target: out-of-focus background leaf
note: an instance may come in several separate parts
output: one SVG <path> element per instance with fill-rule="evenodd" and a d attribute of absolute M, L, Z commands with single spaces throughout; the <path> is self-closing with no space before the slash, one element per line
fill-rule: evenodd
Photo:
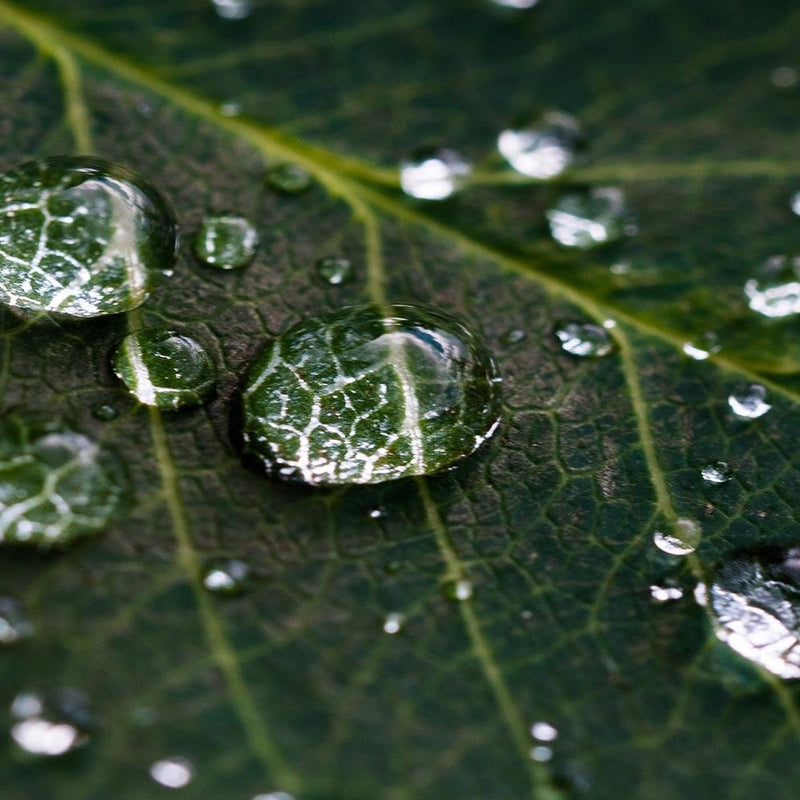
<path fill-rule="evenodd" d="M 146 320 L 179 326 L 215 343 L 221 366 L 219 397 L 205 409 L 161 415 L 136 406 L 110 372 L 107 355 L 125 329 L 125 319 L 27 327 L 6 315 L 0 334 L 2 404 L 63 416 L 122 457 L 134 488 L 130 510 L 107 533 L 63 554 L 0 553 L 0 589 L 23 600 L 38 631 L 32 640 L 0 652 L 0 703 L 23 690 L 74 686 L 89 695 L 98 725 L 88 746 L 58 761 L 30 762 L 2 743 L 0 794 L 6 800 L 149 800 L 169 793 L 147 776 L 150 763 L 173 754 L 191 760 L 196 775 L 180 796 L 208 800 L 283 790 L 299 800 L 585 797 L 663 799 L 796 798 L 800 728 L 795 687 L 759 672 L 715 642 L 707 613 L 691 600 L 693 586 L 739 546 L 797 543 L 800 336 L 796 319 L 769 321 L 748 310 L 741 287 L 768 256 L 793 253 L 800 229 L 788 201 L 800 184 L 800 84 L 794 83 L 800 15 L 793 3 L 545 0 L 517 13 L 484 0 L 348 3 L 329 0 L 261 0 L 241 20 L 224 19 L 222 0 L 4 2 L 0 4 L 0 167 L 43 155 L 90 152 L 133 166 L 156 182 L 176 206 L 184 238 L 177 270 L 143 309 Z M 229 440 L 229 401 L 248 362 L 266 338 L 302 317 L 377 297 L 435 305 L 472 321 L 498 357 L 505 380 L 505 422 L 492 444 L 451 474 L 371 488 L 318 491 L 268 481 L 243 469 Z M 583 161 L 557 185 L 541 186 L 508 172 L 493 151 L 497 132 L 521 115 L 550 107 L 577 115 L 589 134 Z M 548 241 L 543 213 L 567 184 L 619 186 L 637 215 L 639 234 L 605 251 L 574 254 Z M 409 201 L 398 191 L 395 166 L 408 152 L 428 143 L 457 147 L 477 164 L 474 185 L 440 208 Z M 214 272 L 193 260 L 189 241 L 206 213 L 215 211 L 242 212 L 259 228 L 263 244 L 254 265 L 239 273 Z M 558 319 L 615 319 L 616 354 L 594 362 L 560 352 L 551 331 Z M 244 557 L 255 571 L 251 590 L 237 599 L 206 595 L 197 576 L 204 562 L 218 556 Z M 651 534 L 681 515 L 700 521 L 704 539 L 687 565 L 658 554 Z M 768 386 L 773 411 L 748 425 L 731 420 L 725 398 L 737 382 L 759 379 Z M 316 180 L 309 193 L 278 196 L 262 180 L 267 165 L 287 160 L 302 164 Z M 357 280 L 335 288 L 319 280 L 313 263 L 334 253 L 355 263 Z M 552 761 L 531 760 L 529 726 L 539 720 L 559 728 Z M 719 337 L 721 352 L 702 364 L 683 356 L 682 345 L 710 331 Z M 698 470 L 718 458 L 732 464 L 733 481 L 705 487 Z M 671 577 L 685 589 L 681 601 L 655 604 L 648 587 Z M 474 596 L 460 603 L 447 598 L 442 583 L 469 579 Z M 119 410 L 116 420 L 100 423 L 90 412 L 100 402 Z M 407 618 L 396 636 L 381 630 L 390 611 Z"/>

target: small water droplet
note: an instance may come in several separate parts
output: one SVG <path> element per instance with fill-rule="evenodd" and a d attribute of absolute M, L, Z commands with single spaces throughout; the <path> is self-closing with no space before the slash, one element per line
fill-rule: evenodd
<path fill-rule="evenodd" d="M 792 196 L 790 203 L 791 209 L 794 214 L 800 216 L 800 190 Z"/>
<path fill-rule="evenodd" d="M 91 412 L 94 418 L 100 421 L 110 421 L 115 419 L 118 415 L 117 410 L 112 406 L 108 404 L 98 404 L 93 406 Z"/>
<path fill-rule="evenodd" d="M 0 645 L 11 645 L 32 637 L 35 629 L 33 624 L 28 618 L 19 602 L 9 597 L 0 597 Z"/>
<path fill-rule="evenodd" d="M 385 316 L 385 309 L 373 306 L 351 307 L 297 324 L 269 344 L 249 369 L 242 392 L 244 456 L 277 478 L 314 484 L 378 483 L 412 475 L 430 474 L 450 467 L 477 449 L 497 428 L 500 413 L 497 365 L 481 340 L 454 317 L 428 308 L 404 305 L 392 307 L 392 316 Z"/>
<path fill-rule="evenodd" d="M 770 81 L 776 88 L 783 89 L 791 88 L 797 85 L 799 79 L 797 70 L 790 66 L 780 66 L 771 71 L 769 77 Z"/>
<path fill-rule="evenodd" d="M 8 414 L 0 422 L 0 543 L 23 544 L 43 548 L 66 545 L 76 539 L 104 529 L 119 509 L 123 493 L 121 471 L 116 461 L 89 438 L 67 429 L 58 421 L 47 421 Z"/>
<path fill-rule="evenodd" d="M 777 255 L 770 258 L 759 268 L 757 276 L 746 281 L 744 288 L 749 308 L 764 316 L 771 318 L 780 318 L 800 313 L 800 257 L 794 256 Z"/>
<path fill-rule="evenodd" d="M 217 595 L 232 596 L 241 594 L 247 587 L 250 570 L 246 563 L 237 559 L 230 559 L 209 565 L 205 570 L 203 576 L 203 585 L 209 591 Z"/>
<path fill-rule="evenodd" d="M 417 151 L 412 157 L 401 164 L 400 171 L 401 187 L 406 194 L 416 199 L 437 201 L 447 199 L 464 185 L 472 170 L 471 164 L 457 151 L 449 148 L 434 148 Z"/>
<path fill-rule="evenodd" d="M 715 619 L 717 636 L 736 652 L 782 678 L 793 679 L 800 678 L 800 599 L 800 548 L 767 548 L 760 550 L 737 553 L 719 566 L 708 591 L 709 607 Z"/>
<path fill-rule="evenodd" d="M 394 635 L 400 632 L 405 621 L 405 617 L 402 613 L 392 612 L 387 614 L 383 625 L 383 631 L 387 634 Z"/>
<path fill-rule="evenodd" d="M 191 763 L 183 757 L 173 756 L 155 762 L 151 766 L 149 771 L 150 775 L 155 782 L 167 788 L 177 789 L 187 786 L 192 780 L 194 773 L 194 769 Z"/>
<path fill-rule="evenodd" d="M 495 5 L 506 8 L 515 9 L 527 9 L 532 8 L 538 4 L 539 0 L 491 0 Z"/>
<path fill-rule="evenodd" d="M 553 749 L 544 745 L 536 745 L 530 751 L 530 757 L 535 761 L 544 763 L 551 760 L 553 756 Z"/>
<path fill-rule="evenodd" d="M 193 338 L 167 328 L 153 328 L 135 332 L 123 338 L 112 356 L 113 370 L 138 400 L 145 405 L 168 409 L 175 409 L 201 404 L 209 398 L 214 389 L 216 374 L 214 362 L 203 346 Z"/>
<path fill-rule="evenodd" d="M 449 599 L 457 601 L 465 601 L 471 599 L 473 595 L 473 587 L 471 581 L 464 579 L 446 581 L 442 586 L 442 590 L 445 596 Z"/>
<path fill-rule="evenodd" d="M 260 794 L 252 798 L 252 800 L 294 800 L 293 796 L 285 792 L 279 791 L 271 792 L 265 794 Z"/>
<path fill-rule="evenodd" d="M 11 737 L 20 748 L 31 755 L 50 757 L 61 756 L 87 743 L 92 720 L 85 695 L 72 689 L 60 689 L 48 697 L 32 692 L 24 692 L 17 695 L 11 705 L 10 712 L 18 721 L 11 727 Z"/>
<path fill-rule="evenodd" d="M 667 533 L 659 531 L 654 533 L 654 544 L 663 552 L 675 556 L 684 556 L 694 552 L 701 539 L 702 531 L 698 523 L 693 520 L 685 518 L 679 518 L 675 523 L 673 533 Z"/>
<path fill-rule="evenodd" d="M 176 253 L 176 220 L 167 202 L 144 177 L 111 162 L 86 157 L 66 158 L 62 157 L 26 162 L 0 176 L 0 297 L 8 304 L 33 311 L 46 311 L 73 317 L 93 317 L 124 312 L 140 306 L 147 297 L 157 276 L 174 265 Z"/>
<path fill-rule="evenodd" d="M 565 195 L 546 213 L 552 237 L 563 246 L 586 249 L 617 240 L 632 231 L 631 216 L 627 208 L 624 195 L 621 190 L 611 187 L 599 187 L 580 192 L 573 192 Z"/>
<path fill-rule="evenodd" d="M 385 512 L 379 508 L 375 508 L 369 511 L 369 517 L 372 519 L 379 519 L 385 516 Z"/>
<path fill-rule="evenodd" d="M 526 338 L 526 332 L 520 328 L 512 328 L 500 337 L 500 343 L 505 346 L 516 344 L 522 341 Z"/>
<path fill-rule="evenodd" d="M 556 111 L 547 111 L 529 124 L 507 129 L 501 132 L 498 138 L 497 146 L 500 153 L 516 171 L 533 178 L 543 180 L 554 178 L 559 175 L 573 163 L 577 149 L 582 139 L 582 134 L 579 123 L 572 116 Z"/>
<path fill-rule="evenodd" d="M 550 724 L 546 722 L 534 722 L 530 728 L 531 736 L 535 739 L 542 742 L 553 742 L 558 736 L 558 730 Z"/>
<path fill-rule="evenodd" d="M 205 218 L 194 240 L 194 252 L 203 264 L 225 270 L 230 270 L 242 268 L 250 264 L 255 256 L 259 243 L 258 233 L 251 223 L 243 217 L 235 215 L 222 215 Z"/>
<path fill-rule="evenodd" d="M 695 360 L 702 361 L 720 352 L 721 348 L 718 336 L 712 332 L 705 332 L 696 341 L 683 343 L 683 353 Z"/>
<path fill-rule="evenodd" d="M 237 102 L 233 101 L 228 101 L 221 104 L 219 107 L 220 114 L 225 117 L 236 117 L 241 113 L 242 109 L 241 105 Z"/>
<path fill-rule="evenodd" d="M 773 407 L 766 402 L 767 390 L 763 385 L 755 383 L 747 383 L 737 386 L 728 397 L 728 404 L 732 412 L 738 417 L 745 419 L 755 419 L 764 415 Z"/>
<path fill-rule="evenodd" d="M 682 588 L 674 581 L 667 580 L 660 584 L 654 584 L 650 586 L 650 593 L 651 597 L 655 602 L 662 603 L 670 602 L 682 599 L 684 593 Z"/>
<path fill-rule="evenodd" d="M 604 327 L 593 323 L 571 322 L 558 325 L 554 332 L 556 337 L 560 342 L 563 350 L 572 355 L 582 357 L 603 357 L 613 352 L 615 346 L 612 338 Z"/>
<path fill-rule="evenodd" d="M 732 472 L 727 462 L 721 461 L 716 461 L 709 464 L 702 468 L 701 473 L 702 479 L 708 484 L 717 485 L 725 483 L 731 480 L 732 476 Z"/>
<path fill-rule="evenodd" d="M 354 270 L 351 262 L 347 259 L 340 257 L 335 257 L 331 256 L 320 259 L 316 265 L 318 275 L 326 282 L 332 285 L 340 285 L 350 281 L 354 275 Z"/>
<path fill-rule="evenodd" d="M 212 0 L 213 7 L 219 17 L 226 20 L 241 20 L 247 18 L 251 12 L 251 4 L 250 0 Z"/>
<path fill-rule="evenodd" d="M 312 185 L 313 181 L 311 176 L 306 169 L 297 164 L 291 163 L 281 163 L 268 168 L 266 175 L 266 182 L 269 187 L 282 194 L 291 195 L 299 194 L 309 189 Z"/>

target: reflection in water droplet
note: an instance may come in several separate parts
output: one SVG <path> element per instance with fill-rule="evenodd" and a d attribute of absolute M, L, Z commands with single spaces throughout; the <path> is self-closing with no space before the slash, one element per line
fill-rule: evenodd
<path fill-rule="evenodd" d="M 32 623 L 24 612 L 19 602 L 9 597 L 0 597 L 0 645 L 9 645 L 32 637 L 35 629 Z"/>
<path fill-rule="evenodd" d="M 128 311 L 144 303 L 156 276 L 172 268 L 176 253 L 176 224 L 174 214 L 165 199 L 145 178 L 121 166 L 97 158 L 51 158 L 28 162 L 0 175 L 0 298 L 9 304 L 34 311 L 48 311 L 75 317 L 94 317 Z"/>
<path fill-rule="evenodd" d="M 441 471 L 470 454 L 494 433 L 500 417 L 497 365 L 481 340 L 454 317 L 431 309 L 405 305 L 392 307 L 392 316 L 386 318 L 384 309 L 373 306 L 351 307 L 298 324 L 277 338 L 258 356 L 248 372 L 242 394 L 244 456 L 278 478 L 315 484 L 378 483 L 403 477 Z"/>
<path fill-rule="evenodd" d="M 459 601 L 465 601 L 471 599 L 473 595 L 473 587 L 471 581 L 464 579 L 446 581 L 442 586 L 442 590 L 445 596 L 449 599 Z"/>
<path fill-rule="evenodd" d="M 114 419 L 118 416 L 118 412 L 113 406 L 106 404 L 97 404 L 92 409 L 92 416 L 99 421 L 110 421 Z"/>
<path fill-rule="evenodd" d="M 500 153 L 516 171 L 533 178 L 545 180 L 558 176 L 574 161 L 576 150 L 582 137 L 580 127 L 576 119 L 562 112 L 551 111 L 545 113 L 528 125 L 502 131 L 498 137 L 497 146 Z"/>
<path fill-rule="evenodd" d="M 447 148 L 437 148 L 418 151 L 408 160 L 402 163 L 400 169 L 400 180 L 403 191 L 408 195 L 417 199 L 428 200 L 444 200 L 462 187 L 472 170 L 471 164 L 457 151 Z"/>
<path fill-rule="evenodd" d="M 717 335 L 712 332 L 706 332 L 700 336 L 696 342 L 686 342 L 683 346 L 683 352 L 692 359 L 700 361 L 708 359 L 712 355 L 719 353 L 721 348 Z"/>
<path fill-rule="evenodd" d="M 541 762 L 546 762 L 551 760 L 553 756 L 553 751 L 550 747 L 542 745 L 537 745 L 530 750 L 530 756 L 534 761 Z"/>
<path fill-rule="evenodd" d="M 727 462 L 721 461 L 717 461 L 704 466 L 701 471 L 701 476 L 706 483 L 716 485 L 728 482 L 732 477 L 732 472 Z"/>
<path fill-rule="evenodd" d="M 678 600 L 683 597 L 683 590 L 674 581 L 668 580 L 660 584 L 654 584 L 650 586 L 650 591 L 651 597 L 655 602 L 664 603 Z"/>
<path fill-rule="evenodd" d="M 675 556 L 684 556 L 694 552 L 699 544 L 702 533 L 700 526 L 693 520 L 685 518 L 679 518 L 675 523 L 673 533 L 666 533 L 659 531 L 654 533 L 654 544 L 663 552 Z"/>
<path fill-rule="evenodd" d="M 11 715 L 20 720 L 11 727 L 11 737 L 20 748 L 32 755 L 53 757 L 63 755 L 85 744 L 89 739 L 88 731 L 92 721 L 86 698 L 83 694 L 71 689 L 60 689 L 48 698 L 33 692 L 24 692 L 17 695 L 11 705 Z"/>
<path fill-rule="evenodd" d="M 563 246 L 586 249 L 619 239 L 635 231 L 622 191 L 612 187 L 600 187 L 581 192 L 575 192 L 565 195 L 546 213 L 552 237 Z"/>
<path fill-rule="evenodd" d="M 558 730 L 553 726 L 546 722 L 537 722 L 532 725 L 530 730 L 532 737 L 542 742 L 553 742 L 558 736 Z"/>
<path fill-rule="evenodd" d="M 239 20 L 247 18 L 251 12 L 251 5 L 250 0 L 211 0 L 217 14 L 220 18 L 228 20 Z"/>
<path fill-rule="evenodd" d="M 272 166 L 267 171 L 265 180 L 268 186 L 277 192 L 288 195 L 296 195 L 308 190 L 312 185 L 312 177 L 302 166 L 292 163 L 283 163 Z"/>
<path fill-rule="evenodd" d="M 593 323 L 570 322 L 559 325 L 554 332 L 564 351 L 572 355 L 582 357 L 603 357 L 614 351 L 614 342 L 606 328 Z"/>
<path fill-rule="evenodd" d="M 44 547 L 65 545 L 73 540 L 104 529 L 118 510 L 123 493 L 120 466 L 87 437 L 66 429 L 57 421 L 41 421 L 8 414 L 0 422 L 0 542 Z"/>
<path fill-rule="evenodd" d="M 350 281 L 354 275 L 354 270 L 351 262 L 347 259 L 339 257 L 326 257 L 319 260 L 316 265 L 317 272 L 323 280 L 332 285 L 340 285 Z"/>
<path fill-rule="evenodd" d="M 396 612 L 387 613 L 383 626 L 383 631 L 388 634 L 391 635 L 397 634 L 402 628 L 405 621 L 405 617 L 403 614 Z"/>
<path fill-rule="evenodd" d="M 168 409 L 174 409 L 201 404 L 209 398 L 213 391 L 216 378 L 216 370 L 212 358 L 199 342 L 188 336 L 167 328 L 154 328 L 135 332 L 124 337 L 113 354 L 112 361 L 113 370 L 138 400 L 145 405 Z"/>
<path fill-rule="evenodd" d="M 769 258 L 759 269 L 757 276 L 745 282 L 744 291 L 751 309 L 769 318 L 779 318 L 800 313 L 800 257 L 796 256 L 790 257 L 780 255 Z"/>
<path fill-rule="evenodd" d="M 230 559 L 208 566 L 203 575 L 203 585 L 209 591 L 215 594 L 227 596 L 232 596 L 240 594 L 246 589 L 250 571 L 249 567 L 245 562 L 235 559 Z"/>
<path fill-rule="evenodd" d="M 800 678 L 800 548 L 769 548 L 763 550 L 736 554 L 717 569 L 708 592 L 710 609 L 715 618 L 718 637 L 742 656 L 760 665 L 779 677 L 794 679 Z"/>
<path fill-rule="evenodd" d="M 747 383 L 736 387 L 728 397 L 728 404 L 732 412 L 738 417 L 745 419 L 756 419 L 767 413 L 773 407 L 766 401 L 767 391 L 763 385 L 755 383 Z"/>
<path fill-rule="evenodd" d="M 224 215 L 205 218 L 194 240 L 194 250 L 197 256 L 204 264 L 225 270 L 239 269 L 248 265 L 254 259 L 259 243 L 258 233 L 249 221 L 243 217 L 235 215 Z"/>
<path fill-rule="evenodd" d="M 149 772 L 154 781 L 167 788 L 182 788 L 189 784 L 193 777 L 194 769 L 191 763 L 187 759 L 180 757 L 174 756 L 161 760 L 157 761 L 151 765 Z"/>
<path fill-rule="evenodd" d="M 789 66 L 780 66 L 771 71 L 769 77 L 770 81 L 776 88 L 783 89 L 787 89 L 796 86 L 799 80 L 797 70 Z"/>

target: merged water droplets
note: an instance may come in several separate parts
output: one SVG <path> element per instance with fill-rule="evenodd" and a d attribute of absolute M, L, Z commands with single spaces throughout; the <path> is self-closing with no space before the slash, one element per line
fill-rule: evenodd
<path fill-rule="evenodd" d="M 203 585 L 209 591 L 215 594 L 226 596 L 234 596 L 242 593 L 246 590 L 250 573 L 250 567 L 244 562 L 237 559 L 229 559 L 209 565 L 205 570 L 203 576 Z"/>
<path fill-rule="evenodd" d="M 32 637 L 35 629 L 20 603 L 12 597 L 0 597 L 0 645 L 11 645 Z"/>
<path fill-rule="evenodd" d="M 781 678 L 800 679 L 800 548 L 769 548 L 761 550 L 737 553 L 718 568 L 708 589 L 708 606 L 714 617 L 718 637 L 742 656 L 760 665 Z"/>
<path fill-rule="evenodd" d="M 391 317 L 375 306 L 351 307 L 296 325 L 268 345 L 248 371 L 242 395 L 243 439 L 246 457 L 279 478 L 313 484 L 373 483 L 436 472 L 455 464 L 478 448 L 494 432 L 499 420 L 499 375 L 494 360 L 479 338 L 455 318 L 435 310 L 413 306 L 393 306 Z"/>
<path fill-rule="evenodd" d="M 290 163 L 281 163 L 268 168 L 265 179 L 268 186 L 279 193 L 289 195 L 295 195 L 307 191 L 312 186 L 313 180 L 307 170 L 298 164 Z"/>
<path fill-rule="evenodd" d="M 649 587 L 652 600 L 658 603 L 662 603 L 673 602 L 682 599 L 684 595 L 683 589 L 673 580 L 667 580 L 658 584 L 653 584 Z"/>
<path fill-rule="evenodd" d="M 316 266 L 317 273 L 326 283 L 336 286 L 349 282 L 353 277 L 355 273 L 352 263 L 347 259 L 341 257 L 329 256 L 321 259 L 317 261 Z"/>
<path fill-rule="evenodd" d="M 153 763 L 149 770 L 150 775 L 155 782 L 167 788 L 176 789 L 186 787 L 194 777 L 194 766 L 186 759 L 179 756 L 172 756 Z"/>
<path fill-rule="evenodd" d="M 259 243 L 258 232 L 246 218 L 235 215 L 221 215 L 206 218 L 197 233 L 194 242 L 194 250 L 197 256 L 204 264 L 225 270 L 240 269 L 250 264 L 256 254 Z"/>
<path fill-rule="evenodd" d="M 216 378 L 216 368 L 212 358 L 204 347 L 193 338 L 168 328 L 153 328 L 129 334 L 119 344 L 112 357 L 112 365 L 115 373 L 125 384 L 136 398 L 143 404 L 166 409 L 174 409 L 201 404 L 207 400 L 213 392 Z"/>
<path fill-rule="evenodd" d="M 585 191 L 575 192 L 564 195 L 546 214 L 552 237 L 563 246 L 587 249 L 611 242 L 633 232 L 635 228 L 622 191 L 613 187 L 597 187 Z"/>
<path fill-rule="evenodd" d="M 800 313 L 800 257 L 794 256 L 777 255 L 770 258 L 761 266 L 756 277 L 750 279 L 745 283 L 744 290 L 750 308 L 760 314 L 770 318 L 780 318 Z"/>
<path fill-rule="evenodd" d="M 172 268 L 176 252 L 176 225 L 174 215 L 164 198 L 145 178 L 125 168 L 99 159 L 62 157 L 24 163 L 0 176 L 0 296 L 6 303 L 34 311 L 47 311 L 77 317 L 92 317 L 123 312 L 140 306 L 147 297 L 156 276 Z"/>
<path fill-rule="evenodd" d="M 767 413 L 773 407 L 766 401 L 767 391 L 763 385 L 755 383 L 747 383 L 737 386 L 728 397 L 728 405 L 733 414 L 742 419 L 756 419 Z"/>
<path fill-rule="evenodd" d="M 680 518 L 675 521 L 672 532 L 655 531 L 653 538 L 654 544 L 664 553 L 674 556 L 685 556 L 694 552 L 699 544 L 702 536 L 702 530 L 696 521 L 686 518 Z"/>
<path fill-rule="evenodd" d="M 472 170 L 472 166 L 458 151 L 448 148 L 432 148 L 418 151 L 409 159 L 402 163 L 400 169 L 400 180 L 403 191 L 408 195 L 416 199 L 436 201 L 447 199 L 464 185 Z"/>
<path fill-rule="evenodd" d="M 582 134 L 579 123 L 572 116 L 556 111 L 548 111 L 527 125 L 506 129 L 499 134 L 497 144 L 499 152 L 517 172 L 533 178 L 544 180 L 556 177 L 572 164 L 582 139 Z"/>
<path fill-rule="evenodd" d="M 23 692 L 16 696 L 10 708 L 11 715 L 17 719 L 11 729 L 11 737 L 18 747 L 30 755 L 44 757 L 54 757 L 64 755 L 88 742 L 92 721 L 87 701 L 83 694 L 70 688 L 55 691 L 51 697 L 33 692 Z"/>
<path fill-rule="evenodd" d="M 559 323 L 554 332 L 564 351 L 574 356 L 599 358 L 612 353 L 615 347 L 614 341 L 606 328 L 593 323 L 579 322 Z"/>
<path fill-rule="evenodd" d="M 67 544 L 73 540 L 105 529 L 120 506 L 123 493 L 120 469 L 114 460 L 89 438 L 66 428 L 59 422 L 26 419 L 16 415 L 8 415 L 0 421 L 0 542 L 44 547 Z"/>

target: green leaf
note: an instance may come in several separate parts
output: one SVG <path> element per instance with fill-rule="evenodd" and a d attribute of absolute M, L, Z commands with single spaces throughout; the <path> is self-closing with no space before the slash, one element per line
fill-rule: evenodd
<path fill-rule="evenodd" d="M 280 789 L 300 800 L 487 798 L 795 798 L 800 740 L 797 688 L 737 655 L 716 638 L 708 610 L 692 602 L 692 589 L 743 548 L 797 545 L 800 343 L 796 318 L 769 319 L 748 308 L 744 285 L 770 256 L 793 255 L 798 221 L 788 205 L 800 179 L 795 129 L 800 100 L 790 69 L 795 63 L 800 16 L 791 2 L 597 4 L 548 0 L 517 14 L 485 0 L 398 3 L 257 2 L 245 20 L 223 20 L 209 2 L 0 1 L 0 168 L 40 156 L 91 154 L 134 168 L 155 183 L 175 206 L 183 238 L 176 270 L 137 311 L 89 322 L 0 318 L 3 406 L 63 418 L 125 462 L 134 496 L 129 509 L 107 532 L 61 554 L 2 551 L 2 593 L 20 598 L 37 633 L 2 652 L 1 702 L 7 706 L 19 691 L 74 687 L 89 696 L 96 724 L 86 746 L 60 759 L 30 763 L 8 742 L 0 770 L 3 798 L 150 800 L 166 793 L 147 773 L 154 761 L 180 755 L 195 765 L 186 798 L 245 798 Z M 424 303 L 461 316 L 484 335 L 504 376 L 504 420 L 495 439 L 454 471 L 438 477 L 329 491 L 284 484 L 245 470 L 231 442 L 230 413 L 238 386 L 263 343 L 300 320 L 359 303 Z M 173 412 L 139 406 L 110 369 L 110 354 L 128 330 L 157 324 L 216 346 L 220 370 L 216 399 L 203 408 Z M 499 130 L 550 107 L 578 117 L 589 135 L 583 160 L 554 184 L 540 184 L 511 172 L 493 152 Z M 639 231 L 606 248 L 574 252 L 548 239 L 545 213 L 569 187 L 620 187 Z M 476 163 L 469 187 L 442 205 L 413 202 L 400 193 L 395 165 L 422 146 L 456 147 Z M 191 241 L 208 214 L 241 215 L 254 224 L 262 243 L 250 267 L 226 272 L 197 262 Z M 556 325 L 608 320 L 616 350 L 602 358 L 581 360 L 561 350 Z M 203 589 L 203 567 L 231 557 L 251 566 L 249 590 L 225 599 Z M 703 533 L 695 554 L 675 560 L 653 546 L 653 533 L 674 531 L 679 519 L 696 520 Z M 742 382 L 766 385 L 771 411 L 749 422 L 732 416 L 726 398 Z M 356 268 L 353 280 L 332 285 L 313 266 L 327 257 L 347 258 Z M 275 174 L 298 178 L 285 164 L 295 164 L 314 179 L 302 194 L 276 192 Z M 705 361 L 691 360 L 681 349 L 716 334 L 721 349 Z M 725 461 L 734 477 L 716 486 L 702 481 L 703 467 Z M 555 741 L 538 744 L 528 730 L 537 721 L 559 729 Z M 650 586 L 681 588 L 683 599 L 654 603 Z M 552 748 L 552 760 L 531 759 L 533 746 Z"/>

